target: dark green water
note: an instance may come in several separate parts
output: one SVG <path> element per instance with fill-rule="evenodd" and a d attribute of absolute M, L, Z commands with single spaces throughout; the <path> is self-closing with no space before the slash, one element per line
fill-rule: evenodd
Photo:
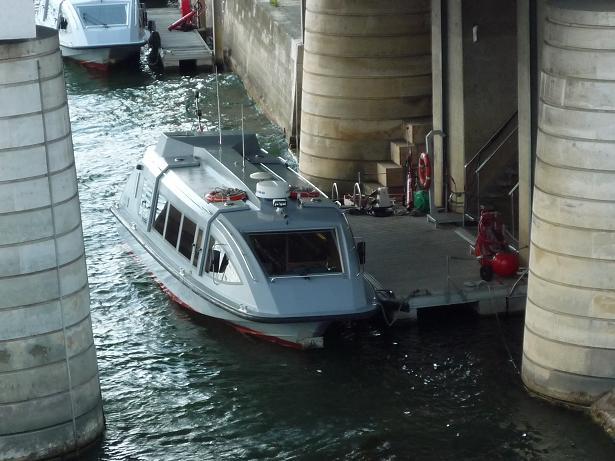
<path fill-rule="evenodd" d="M 119 71 L 109 76 L 96 76 L 68 63 L 66 73 L 80 189 L 91 291 L 92 316 L 108 430 L 101 444 L 84 457 L 88 460 L 381 460 L 544 460 L 615 460 L 615 445 L 587 416 L 531 398 L 525 391 L 504 347 L 503 337 L 519 364 L 523 319 L 482 320 L 468 318 L 442 319 L 387 331 L 371 326 L 339 334 L 321 351 L 298 352 L 248 338 L 215 321 L 191 318 L 160 291 L 145 269 L 125 249 L 116 232 L 114 221 L 107 208 L 116 200 L 130 169 L 161 131 L 195 128 L 191 92 L 200 87 L 205 124 L 212 129 L 217 123 L 213 76 L 157 78 L 145 69 Z M 274 154 L 286 151 L 283 136 L 250 102 L 238 78 L 228 74 L 220 77 L 224 128 L 239 127 L 239 103 L 246 104 L 246 129 L 260 132 L 263 145 Z"/>

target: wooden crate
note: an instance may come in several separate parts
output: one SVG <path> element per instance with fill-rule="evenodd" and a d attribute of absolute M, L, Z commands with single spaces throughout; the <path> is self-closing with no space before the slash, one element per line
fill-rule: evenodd
<path fill-rule="evenodd" d="M 391 161 L 398 165 L 403 166 L 408 156 L 411 152 L 412 146 L 404 140 L 394 140 L 390 142 Z"/>
<path fill-rule="evenodd" d="M 384 186 L 389 187 L 394 187 L 403 186 L 404 180 L 404 169 L 399 165 L 395 163 L 391 162 L 378 162 L 377 166 L 378 172 L 378 182 Z"/>
<path fill-rule="evenodd" d="M 404 135 L 404 139 L 410 144 L 425 144 L 425 139 L 427 135 L 432 129 L 432 123 L 425 123 L 409 122 L 407 121 L 402 123 L 402 131 Z"/>

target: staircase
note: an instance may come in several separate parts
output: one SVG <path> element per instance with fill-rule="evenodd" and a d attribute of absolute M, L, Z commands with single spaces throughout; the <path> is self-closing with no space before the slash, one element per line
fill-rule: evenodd
<path fill-rule="evenodd" d="M 515 112 L 491 137 L 465 166 L 465 197 L 464 206 L 465 222 L 470 228 L 472 223 L 477 223 L 480 216 L 480 209 L 484 206 L 500 212 L 510 238 L 515 244 L 518 240 L 518 138 L 517 134 L 518 128 L 517 112 Z"/>

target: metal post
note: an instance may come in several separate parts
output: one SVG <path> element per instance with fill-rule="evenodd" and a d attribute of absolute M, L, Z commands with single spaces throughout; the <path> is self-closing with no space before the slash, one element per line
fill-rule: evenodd
<path fill-rule="evenodd" d="M 481 206 L 480 201 L 480 171 L 475 173 L 477 180 L 476 198 L 477 202 L 477 219 L 480 219 Z"/>
<path fill-rule="evenodd" d="M 219 139 L 219 144 L 221 147 L 222 143 L 222 139 L 221 122 L 221 116 L 220 103 L 219 90 L 218 75 L 217 68 L 216 66 L 215 71 L 216 91 L 217 103 L 218 117 Z"/>
<path fill-rule="evenodd" d="M 216 67 L 217 63 L 217 59 L 216 38 L 216 19 L 215 6 L 216 0 L 212 0 L 212 35 L 213 53 L 214 67 Z"/>
<path fill-rule="evenodd" d="M 245 170 L 245 145 L 244 124 L 244 115 L 243 102 L 241 105 L 241 122 L 242 142 L 242 170 L 246 171 Z"/>
<path fill-rule="evenodd" d="M 445 136 L 444 132 L 440 130 L 431 130 L 426 137 L 426 145 L 427 153 L 430 163 L 432 166 L 432 175 L 433 177 L 434 154 L 433 137 L 436 135 Z M 437 211 L 435 204 L 435 182 L 432 176 L 431 184 L 429 190 L 430 214 L 432 217 L 436 215 Z"/>
<path fill-rule="evenodd" d="M 301 0 L 301 8 L 300 17 L 301 25 L 300 23 L 301 31 L 301 42 L 304 43 L 305 21 L 306 0 Z"/>

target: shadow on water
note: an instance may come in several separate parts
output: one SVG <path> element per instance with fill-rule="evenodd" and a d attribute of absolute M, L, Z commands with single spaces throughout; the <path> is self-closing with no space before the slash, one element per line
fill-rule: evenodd
<path fill-rule="evenodd" d="M 70 94 L 76 95 L 81 94 L 85 95 L 99 93 L 103 93 L 113 90 L 126 88 L 143 87 L 152 83 L 156 76 L 147 66 L 142 60 L 134 63 L 130 62 L 114 67 L 109 70 L 100 70 L 93 68 L 87 68 L 75 61 L 68 59 L 64 59 L 65 77 L 67 88 Z"/>

